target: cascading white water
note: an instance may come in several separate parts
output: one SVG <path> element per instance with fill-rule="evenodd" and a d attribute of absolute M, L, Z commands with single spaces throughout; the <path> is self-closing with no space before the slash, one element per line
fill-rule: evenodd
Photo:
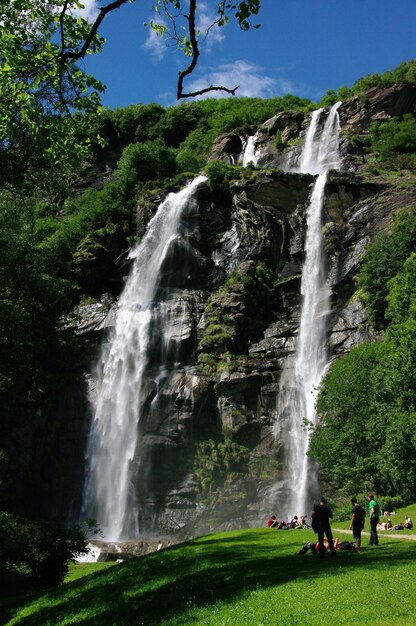
<path fill-rule="evenodd" d="M 239 164 L 243 166 L 243 167 L 247 167 L 251 162 L 256 167 L 259 156 L 258 152 L 256 148 L 256 143 L 257 135 L 252 135 L 254 136 L 249 136 L 245 145 Z"/>
<path fill-rule="evenodd" d="M 339 150 L 339 120 L 337 110 L 341 103 L 336 103 L 329 112 L 321 133 L 320 122 L 324 109 L 314 111 L 307 132 L 297 171 L 318 175 L 312 191 L 307 213 L 307 226 L 305 246 L 305 260 L 303 266 L 301 283 L 302 307 L 295 356 L 284 364 L 278 398 L 276 434 L 285 441 L 282 475 L 276 490 L 281 499 L 278 506 L 281 514 L 287 516 L 306 514 L 317 491 L 316 468 L 312 467 L 307 455 L 309 442 L 309 437 L 306 425 L 315 423 L 315 404 L 317 391 L 328 363 L 326 344 L 327 319 L 330 312 L 330 290 L 326 282 L 322 230 L 322 210 L 328 169 L 338 169 L 341 165 Z"/>
<path fill-rule="evenodd" d="M 167 350 L 169 342 L 165 329 L 169 322 L 170 309 L 157 299 L 160 269 L 172 245 L 181 237 L 180 230 L 181 216 L 191 201 L 195 190 L 206 178 L 200 175 L 188 186 L 177 194 L 169 194 L 152 219 L 142 240 L 130 253 L 133 263 L 132 269 L 118 304 L 114 327 L 108 341 L 103 347 L 97 370 L 97 385 L 91 399 L 94 413 L 89 435 L 86 456 L 86 476 L 83 496 L 82 517 L 95 519 L 107 540 L 116 541 L 126 538 L 130 539 L 139 538 L 138 503 L 132 477 L 134 459 L 138 444 L 138 427 L 141 415 L 142 389 L 146 382 L 144 374 L 149 360 L 148 348 L 156 316 L 162 346 L 160 372 L 164 369 L 163 352 Z"/>

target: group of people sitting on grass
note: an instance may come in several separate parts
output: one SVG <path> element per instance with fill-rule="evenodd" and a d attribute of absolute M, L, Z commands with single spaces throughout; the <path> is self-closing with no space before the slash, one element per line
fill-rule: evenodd
<path fill-rule="evenodd" d="M 298 529 L 310 528 L 306 521 L 306 515 L 302 515 L 299 520 L 298 515 L 294 515 L 291 521 L 281 521 L 277 520 L 276 516 L 272 514 L 267 523 L 268 528 L 274 528 L 283 530 Z"/>
<path fill-rule="evenodd" d="M 413 523 L 410 517 L 406 516 L 405 519 L 405 523 L 399 522 L 393 525 L 390 518 L 385 522 L 378 522 L 377 526 L 377 530 L 385 531 L 386 530 L 401 530 L 406 529 L 411 530 L 413 527 Z"/>

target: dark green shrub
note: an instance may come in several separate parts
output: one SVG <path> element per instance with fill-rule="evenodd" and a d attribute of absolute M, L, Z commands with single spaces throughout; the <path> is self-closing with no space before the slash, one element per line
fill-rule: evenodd
<path fill-rule="evenodd" d="M 230 182 L 237 179 L 239 176 L 238 172 L 235 167 L 233 167 L 219 161 L 213 161 L 206 166 L 205 171 L 206 175 L 207 175 L 210 188 L 213 195 L 217 200 L 224 199 L 228 194 L 230 190 Z"/>
<path fill-rule="evenodd" d="M 320 107 L 327 107 L 331 106 L 337 102 L 338 100 L 338 96 L 337 94 L 334 90 L 330 89 L 332 90 L 328 90 L 320 101 L 319 104 Z"/>
<path fill-rule="evenodd" d="M 164 116 L 160 121 L 158 128 L 159 133 L 166 146 L 176 148 L 183 142 L 191 131 L 195 130 L 200 123 L 203 116 L 203 103 L 196 101 L 194 102 L 184 103 L 174 106 L 168 108 Z"/>
<path fill-rule="evenodd" d="M 352 506 L 349 499 L 349 500 L 340 506 L 333 506 L 333 515 L 334 513 L 333 520 L 336 521 L 347 521 L 351 519 L 352 515 Z M 367 505 L 368 503 L 365 495 L 363 495 L 358 497 L 358 503 L 362 505 L 367 512 Z"/>
<path fill-rule="evenodd" d="M 184 147 L 179 150 L 176 158 L 179 172 L 192 172 L 196 173 L 201 170 L 205 163 L 205 159 L 193 150 L 190 148 Z"/>
<path fill-rule="evenodd" d="M 34 586 L 40 589 L 45 589 L 58 585 L 64 578 L 68 571 L 68 564 L 76 555 L 89 553 L 84 530 L 77 526 L 67 527 L 60 525 L 54 525 L 43 522 L 31 522 L 6 512 L 0 512 L 0 561 L 4 567 L 13 567 L 18 566 L 27 568 Z"/>
<path fill-rule="evenodd" d="M 150 141 L 145 143 L 133 143 L 126 147 L 118 164 L 116 175 L 117 179 L 123 186 L 127 193 L 132 194 L 136 185 L 139 181 L 143 182 L 151 180 L 161 180 L 173 176 L 177 173 L 177 165 L 174 151 L 164 146 L 162 142 L 158 141 Z"/>
<path fill-rule="evenodd" d="M 284 148 L 285 147 L 285 143 L 282 140 L 282 132 L 279 130 L 278 130 L 275 135 L 275 137 L 274 142 L 277 149 L 280 150 Z"/>
<path fill-rule="evenodd" d="M 393 512 L 400 508 L 401 508 L 407 504 L 400 496 L 392 497 L 382 496 L 379 501 L 381 511 Z"/>

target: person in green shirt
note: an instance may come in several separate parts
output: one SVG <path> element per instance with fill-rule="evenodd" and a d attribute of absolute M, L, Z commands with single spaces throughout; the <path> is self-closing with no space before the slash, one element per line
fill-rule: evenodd
<path fill-rule="evenodd" d="M 380 509 L 379 505 L 375 499 L 373 494 L 368 494 L 368 506 L 370 526 L 370 545 L 379 545 L 378 535 L 377 530 L 377 525 L 379 521 L 380 515 Z"/>

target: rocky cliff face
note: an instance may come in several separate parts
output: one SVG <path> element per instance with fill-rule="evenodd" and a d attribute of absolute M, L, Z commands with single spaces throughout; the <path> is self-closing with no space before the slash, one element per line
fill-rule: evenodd
<path fill-rule="evenodd" d="M 140 465 L 140 475 L 144 477 L 139 490 L 145 504 L 143 516 L 145 527 L 188 536 L 213 530 L 261 524 L 268 513 L 268 492 L 279 473 L 279 445 L 271 431 L 275 422 L 279 379 L 285 358 L 293 354 L 301 304 L 300 282 L 305 236 L 305 213 L 313 176 L 283 172 L 296 157 L 308 121 L 301 113 L 280 113 L 255 130 L 260 157 L 249 178 L 237 180 L 222 198 L 213 196 L 207 184 L 198 189 L 198 210 L 188 216 L 187 230 L 194 261 L 187 285 L 178 285 L 171 298 L 171 338 L 175 358 L 171 360 L 155 407 L 152 403 L 156 390 L 149 385 L 136 463 Z M 333 295 L 328 341 L 334 359 L 361 342 L 373 339 L 365 309 L 357 294 L 356 278 L 366 245 L 398 209 L 415 201 L 414 186 L 360 175 L 366 160 L 364 148 L 370 121 L 415 110 L 416 89 L 405 85 L 370 89 L 364 98 L 352 98 L 339 108 L 342 131 L 342 150 L 346 172 L 330 174 L 326 189 L 324 234 L 329 279 Z M 115 306 L 104 296 L 99 304 L 81 307 L 71 323 L 80 337 L 99 338 L 111 324 Z M 246 139 L 229 135 L 219 138 L 210 158 L 235 163 Z M 361 136 L 360 149 L 351 140 L 352 134 Z"/>

